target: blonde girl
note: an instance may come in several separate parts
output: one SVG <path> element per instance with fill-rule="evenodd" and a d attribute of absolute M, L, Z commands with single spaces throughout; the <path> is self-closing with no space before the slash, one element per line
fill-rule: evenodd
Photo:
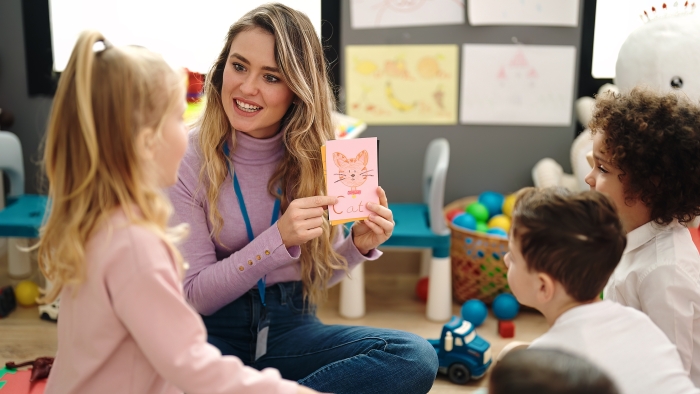
<path fill-rule="evenodd" d="M 258 393 L 263 392 L 286 393 L 309 392 L 295 383 L 281 379 L 277 370 L 260 371 L 245 366 L 236 357 L 222 357 L 216 348 L 206 343 L 205 330 L 200 318 L 185 302 L 181 289 L 182 257 L 172 243 L 184 235 L 185 227 L 167 228 L 172 206 L 159 190 L 176 182 L 179 164 L 187 145 L 186 129 L 182 119 L 185 93 L 183 77 L 171 68 L 157 55 L 138 47 L 114 47 L 99 32 L 89 31 L 81 34 L 59 82 L 48 127 L 44 157 L 49 184 L 50 211 L 38 248 L 39 263 L 45 275 L 55 285 L 45 298 L 50 301 L 61 295 L 61 313 L 58 325 L 58 351 L 46 389 L 46 393 Z"/>
<path fill-rule="evenodd" d="M 324 325 L 315 316 L 315 304 L 324 297 L 327 288 L 341 280 L 345 273 L 364 260 L 374 260 L 381 254 L 375 249 L 390 237 L 394 224 L 384 191 L 379 187 L 380 204 L 367 204 L 369 219 L 355 224 L 348 234 L 330 226 L 323 207 L 336 204 L 336 197 L 326 196 L 320 147 L 334 136 L 331 122 L 332 100 L 321 43 L 306 15 L 280 4 L 268 4 L 252 10 L 231 26 L 220 54 L 207 76 L 205 91 L 207 105 L 196 129 L 191 134 L 191 142 L 179 172 L 179 181 L 168 191 L 175 208 L 175 223 L 188 223 L 192 232 L 180 249 L 190 265 L 185 278 L 185 297 L 203 317 L 208 333 L 208 340 L 226 354 L 233 354 L 255 369 L 278 368 L 283 376 L 320 391 L 339 393 L 426 393 L 432 386 L 438 367 L 435 349 L 424 339 L 401 331 L 362 327 Z"/>

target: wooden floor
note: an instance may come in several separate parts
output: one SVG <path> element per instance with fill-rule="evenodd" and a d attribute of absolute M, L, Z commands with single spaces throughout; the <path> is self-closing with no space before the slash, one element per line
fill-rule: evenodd
<path fill-rule="evenodd" d="M 405 253 L 392 252 L 387 254 L 375 262 L 366 263 L 366 317 L 350 320 L 342 318 L 338 313 L 338 285 L 331 290 L 328 301 L 319 308 L 319 316 L 324 323 L 329 324 L 362 325 L 403 330 L 415 333 L 426 338 L 438 338 L 441 332 L 442 324 L 429 321 L 425 318 L 425 304 L 416 299 L 413 291 L 418 275 L 411 272 L 415 266 L 415 259 Z M 43 356 L 54 356 L 56 348 L 56 324 L 38 319 L 37 309 L 20 307 L 6 318 L 0 320 L 0 366 L 9 361 L 21 362 Z M 533 312 L 521 312 L 515 320 L 516 328 L 516 336 L 512 339 L 502 339 L 497 335 L 495 318 L 491 314 L 477 332 L 492 344 L 494 358 L 510 340 L 530 341 L 537 337 L 547 329 L 546 322 L 542 316 Z M 443 376 L 439 376 L 430 393 L 467 393 L 485 385 L 488 377 L 471 382 L 466 386 L 453 385 Z M 0 260 L 0 286 L 15 284 L 17 280 L 10 280 L 6 273 L 7 267 L 4 255 Z M 455 304 L 452 312 L 459 316 L 459 306 Z M 395 266 L 401 268 L 395 269 L 389 268 Z M 409 261 L 404 265 L 403 260 Z"/>

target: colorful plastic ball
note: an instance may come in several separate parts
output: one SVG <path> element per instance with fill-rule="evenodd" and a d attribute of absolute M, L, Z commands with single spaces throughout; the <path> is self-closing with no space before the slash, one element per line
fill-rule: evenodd
<path fill-rule="evenodd" d="M 484 205 L 488 209 L 490 217 L 491 216 L 497 215 L 502 213 L 502 209 L 503 203 L 505 198 L 503 194 L 498 193 L 496 192 L 488 191 L 479 195 L 478 202 Z"/>
<path fill-rule="evenodd" d="M 493 217 L 488 221 L 488 227 L 491 228 L 498 228 L 502 229 L 507 232 L 510 230 L 511 224 L 511 220 L 508 216 L 504 215 L 497 215 Z"/>
<path fill-rule="evenodd" d="M 502 237 L 507 238 L 508 236 L 507 232 L 500 228 L 496 227 L 489 229 L 486 232 L 487 234 L 494 235 Z"/>
<path fill-rule="evenodd" d="M 456 226 L 470 230 L 474 231 L 477 227 L 477 222 L 475 218 L 471 215 L 467 213 L 463 213 L 454 217 L 452 223 Z"/>
<path fill-rule="evenodd" d="M 506 197 L 503 204 L 502 209 L 503 214 L 507 215 L 508 217 L 512 217 L 512 212 L 514 208 L 516 198 L 516 194 L 511 194 Z"/>
<path fill-rule="evenodd" d="M 419 279 L 416 286 L 415 291 L 416 295 L 421 301 L 426 302 L 427 300 L 429 279 L 428 277 L 424 277 Z"/>
<path fill-rule="evenodd" d="M 471 204 L 466 208 L 466 212 L 470 214 L 479 222 L 486 222 L 489 218 L 489 212 L 487 207 L 480 203 L 476 202 Z"/>
<path fill-rule="evenodd" d="M 36 305 L 36 299 L 40 296 L 39 289 L 37 284 L 29 280 L 23 280 L 16 285 L 15 290 L 15 296 L 17 303 L 23 306 L 28 307 Z"/>
<path fill-rule="evenodd" d="M 485 320 L 487 316 L 488 312 L 486 305 L 481 301 L 477 299 L 470 299 L 463 304 L 461 310 L 461 314 L 463 319 L 471 323 L 476 327 L 480 326 Z"/>
<path fill-rule="evenodd" d="M 460 208 L 456 208 L 447 212 L 446 215 L 447 220 L 451 222 L 453 221 L 454 217 L 460 214 L 464 213 L 464 210 Z"/>
<path fill-rule="evenodd" d="M 476 231 L 479 232 L 486 233 L 489 229 L 488 225 L 486 223 L 482 222 L 477 222 L 476 227 Z"/>
<path fill-rule="evenodd" d="M 510 320 L 514 319 L 517 315 L 519 311 L 519 304 L 516 298 L 511 294 L 507 293 L 504 293 L 497 295 L 492 304 L 492 309 L 494 314 L 498 320 Z"/>

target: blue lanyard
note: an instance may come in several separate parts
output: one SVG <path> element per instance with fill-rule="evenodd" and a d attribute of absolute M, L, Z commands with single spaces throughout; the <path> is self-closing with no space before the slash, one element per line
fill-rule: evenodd
<path fill-rule="evenodd" d="M 227 166 L 230 174 L 232 174 L 233 182 L 233 187 L 238 200 L 239 205 L 245 224 L 249 242 L 253 242 L 254 235 L 249 217 L 244 200 L 240 187 L 237 176 L 231 169 L 230 163 L 227 159 Z M 266 277 L 264 277 L 257 282 L 263 308 L 266 306 L 265 299 Z M 271 223 L 271 227 L 278 220 L 280 207 L 280 199 L 276 199 L 273 208 Z M 224 144 L 224 152 L 228 159 L 229 156 L 229 149 L 227 144 Z"/>

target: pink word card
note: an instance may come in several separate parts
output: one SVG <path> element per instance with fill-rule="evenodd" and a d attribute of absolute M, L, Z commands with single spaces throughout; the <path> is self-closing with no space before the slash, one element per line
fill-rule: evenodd
<path fill-rule="evenodd" d="M 377 192 L 378 184 L 377 147 L 378 142 L 376 137 L 364 138 L 328 141 L 322 148 L 322 154 L 328 196 L 337 196 L 339 201 L 336 205 L 329 206 L 329 221 L 334 225 L 366 219 L 370 213 L 364 206 L 369 202 L 379 203 L 379 198 Z"/>

